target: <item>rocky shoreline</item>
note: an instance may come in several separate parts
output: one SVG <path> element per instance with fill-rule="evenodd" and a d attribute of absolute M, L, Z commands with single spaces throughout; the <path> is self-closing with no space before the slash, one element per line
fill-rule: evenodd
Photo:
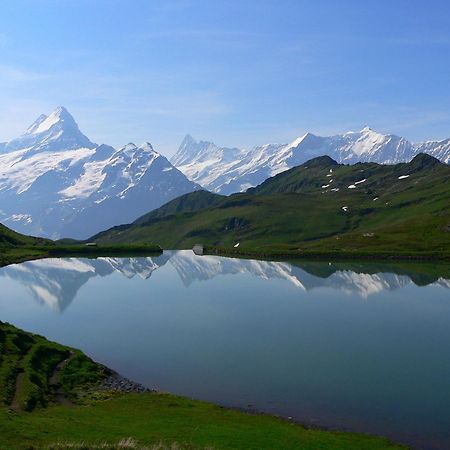
<path fill-rule="evenodd" d="M 137 393 L 154 392 L 158 392 L 154 389 L 150 389 L 146 387 L 141 384 L 126 378 L 115 372 L 111 371 L 100 383 L 99 389 L 104 390 L 111 390 L 129 393 Z"/>

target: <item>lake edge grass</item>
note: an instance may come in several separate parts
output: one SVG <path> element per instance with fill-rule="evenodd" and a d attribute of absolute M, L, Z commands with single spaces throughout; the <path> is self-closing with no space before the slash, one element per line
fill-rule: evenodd
<path fill-rule="evenodd" d="M 102 390 L 96 387 L 108 369 L 92 361 L 80 351 L 49 341 L 44 337 L 23 331 L 9 324 L 0 322 L 0 356 L 0 368 L 9 369 L 5 364 L 23 365 L 24 371 L 39 381 L 37 385 L 24 384 L 21 399 L 23 407 L 16 410 L 10 408 L 11 397 L 0 409 L 0 449 L 21 448 L 48 449 L 58 442 L 86 442 L 88 448 L 104 441 L 113 448 L 122 439 L 131 438 L 140 444 L 138 448 L 166 443 L 168 449 L 175 441 L 180 448 L 261 449 L 317 449 L 403 449 L 402 445 L 393 443 L 387 438 L 358 433 L 305 426 L 279 417 L 220 406 L 213 403 L 161 392 L 127 393 Z M 69 396 L 74 389 L 72 397 L 76 403 L 72 406 L 56 405 L 46 382 L 50 379 L 50 375 L 62 360 L 67 358 L 69 354 L 76 355 L 63 369 L 68 377 L 60 382 Z M 33 357 L 38 350 L 42 358 L 33 364 Z M 41 387 L 38 400 L 33 389 L 37 386 Z M 15 370 L 2 370 L 7 373 L 17 375 Z M 22 398 L 28 396 L 34 403 Z"/>
<path fill-rule="evenodd" d="M 421 252 L 407 251 L 403 253 L 396 252 L 376 251 L 356 251 L 352 250 L 346 251 L 327 251 L 302 250 L 279 248 L 274 247 L 257 249 L 214 246 L 205 246 L 203 254 L 208 255 L 214 255 L 227 257 L 244 258 L 264 259 L 271 258 L 279 260 L 287 260 L 294 259 L 327 261 L 330 260 L 345 261 L 349 260 L 358 261 L 409 261 L 413 262 L 428 261 L 435 261 L 450 262 L 450 252 Z"/>

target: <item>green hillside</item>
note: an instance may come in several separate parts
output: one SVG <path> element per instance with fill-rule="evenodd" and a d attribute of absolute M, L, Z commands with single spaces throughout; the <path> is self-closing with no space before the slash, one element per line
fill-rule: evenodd
<path fill-rule="evenodd" d="M 162 251 L 160 247 L 152 244 L 138 245 L 129 244 L 125 245 L 121 244 L 107 245 L 87 245 L 74 240 L 66 239 L 55 242 L 48 239 L 41 238 L 22 235 L 0 224 L 0 267 L 10 264 L 38 258 L 49 257 L 76 256 L 84 256 L 91 257 L 111 255 L 117 256 L 144 255 L 158 254 Z"/>
<path fill-rule="evenodd" d="M 57 372 L 61 389 L 69 398 L 73 398 L 79 389 L 86 389 L 98 383 L 106 373 L 107 369 L 93 362 L 79 351 L 49 341 L 42 336 L 30 334 L 5 323 L 0 322 L 0 407 L 9 407 L 14 410 L 32 411 L 37 408 L 46 406 L 50 403 L 57 403 L 57 389 L 51 384 L 52 375 Z"/>
<path fill-rule="evenodd" d="M 16 232 L 1 224 L 0 225 L 0 266 L 33 258 L 40 257 L 43 253 L 45 248 L 52 245 L 52 241 L 45 239 L 26 236 Z"/>
<path fill-rule="evenodd" d="M 41 238 L 37 238 L 23 235 L 12 230 L 5 226 L 0 223 L 0 248 L 4 248 L 20 246 L 27 246 L 42 245 L 50 242 L 49 240 Z"/>
<path fill-rule="evenodd" d="M 224 199 L 224 196 L 212 193 L 208 191 L 201 190 L 186 194 L 181 196 L 171 201 L 159 208 L 143 216 L 135 221 L 136 224 L 145 224 L 151 221 L 178 214 L 191 212 L 217 205 Z"/>
<path fill-rule="evenodd" d="M 114 228 L 93 237 L 99 243 L 155 242 L 165 248 L 191 248 L 196 242 L 242 254 L 257 252 L 267 254 L 336 253 L 353 255 L 357 254 L 402 255 L 445 257 L 450 256 L 450 167 L 427 155 L 420 154 L 409 163 L 393 165 L 381 165 L 374 163 L 361 163 L 354 165 L 340 165 L 328 157 L 320 157 L 271 178 L 244 193 L 225 197 L 205 192 L 187 194 L 142 217 L 132 224 Z"/>

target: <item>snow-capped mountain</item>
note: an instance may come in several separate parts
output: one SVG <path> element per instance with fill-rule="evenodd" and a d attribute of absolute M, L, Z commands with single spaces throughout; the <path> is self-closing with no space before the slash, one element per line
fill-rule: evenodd
<path fill-rule="evenodd" d="M 349 132 L 344 134 L 326 137 L 317 136 L 311 133 L 307 133 L 288 144 L 268 144 L 247 149 L 228 148 L 220 147 L 210 142 L 198 141 L 187 135 L 176 154 L 172 157 L 171 162 L 185 174 L 189 179 L 198 183 L 208 190 L 227 195 L 235 192 L 244 191 L 250 187 L 258 185 L 270 177 L 319 156 L 327 155 L 340 163 L 375 162 L 385 164 L 392 164 L 409 161 L 417 154 L 423 152 L 428 153 L 446 163 L 450 163 L 450 139 L 442 141 L 434 141 L 418 144 L 414 144 L 399 136 L 381 134 L 367 127 L 359 132 Z"/>
<path fill-rule="evenodd" d="M 17 281 L 23 285 L 34 299 L 59 312 L 63 312 L 76 297 L 80 288 L 94 278 L 110 276 L 114 273 L 131 279 L 137 276 L 143 280 L 149 280 L 154 272 L 169 263 L 169 270 L 176 272 L 184 286 L 188 289 L 194 282 L 205 282 L 219 276 L 237 275 L 255 277 L 263 280 L 280 279 L 301 291 L 309 291 L 320 288 L 326 288 L 350 294 L 354 294 L 364 299 L 385 290 L 394 291 L 415 284 L 412 278 L 406 274 L 398 275 L 381 268 L 373 273 L 368 266 L 366 271 L 362 268 L 356 272 L 350 269 L 322 263 L 315 263 L 315 271 L 308 268 L 308 262 L 303 268 L 284 262 L 245 260 L 218 257 L 209 255 L 200 257 L 189 251 L 173 251 L 154 257 L 84 259 L 82 258 L 45 259 L 13 265 L 0 269 L 0 275 Z M 428 284 L 450 290 L 450 280 L 436 277 L 430 277 Z M 316 275 L 317 269 L 321 275 Z"/>
<path fill-rule="evenodd" d="M 444 162 L 450 165 L 450 139 L 446 139 L 441 141 L 430 141 L 420 144 L 416 146 L 416 153 L 427 153 Z"/>
<path fill-rule="evenodd" d="M 220 184 L 224 174 L 229 169 L 233 168 L 245 155 L 245 151 L 234 148 L 219 147 L 212 143 L 204 141 L 197 141 L 188 134 L 182 142 L 177 152 L 171 159 L 171 163 L 182 171 L 190 180 L 201 180 L 200 184 L 209 190 L 220 191 Z"/>
<path fill-rule="evenodd" d="M 97 145 L 93 143 L 85 136 L 81 133 L 76 122 L 69 112 L 63 107 L 58 107 L 48 116 L 42 114 L 38 118 L 25 132 L 22 136 L 6 143 L 3 151 L 9 152 L 19 150 L 27 149 L 27 153 L 39 151 L 51 151 L 68 150 L 82 148 L 93 148 Z"/>
<path fill-rule="evenodd" d="M 198 185 L 190 181 L 164 157 L 155 151 L 148 142 L 138 146 L 130 143 L 118 150 L 106 145 L 93 144 L 80 130 L 74 119 L 65 108 L 59 107 L 48 116 L 42 115 L 33 123 L 21 137 L 0 145 L 0 221 L 22 233 L 55 238 L 62 237 L 85 238 L 112 226 L 130 222 L 176 197 L 198 189 Z"/>

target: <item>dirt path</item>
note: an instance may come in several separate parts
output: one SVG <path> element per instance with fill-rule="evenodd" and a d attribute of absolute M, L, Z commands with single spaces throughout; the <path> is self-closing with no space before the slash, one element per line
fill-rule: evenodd
<path fill-rule="evenodd" d="M 22 387 L 24 375 L 23 369 L 21 368 L 20 367 L 20 371 L 16 377 L 15 387 L 16 387 L 14 396 L 11 403 L 10 408 L 16 411 L 20 411 L 19 394 L 20 392 Z"/>
<path fill-rule="evenodd" d="M 68 399 L 66 395 L 61 389 L 59 383 L 59 379 L 61 372 L 64 368 L 67 363 L 71 360 L 75 353 L 71 353 L 69 357 L 59 363 L 55 368 L 49 380 L 48 385 L 49 388 L 54 394 L 56 402 L 64 406 L 73 406 L 73 403 Z M 19 396 L 22 389 L 24 376 L 25 376 L 22 366 L 25 355 L 19 363 L 18 366 L 19 373 L 17 374 L 15 384 L 15 392 L 12 400 L 10 406 L 11 409 L 15 411 L 21 411 L 21 406 L 19 400 Z"/>
<path fill-rule="evenodd" d="M 68 362 L 73 358 L 74 354 L 75 353 L 71 352 L 70 356 L 64 360 L 59 363 L 55 368 L 53 373 L 49 380 L 48 386 L 50 390 L 54 393 L 56 402 L 64 406 L 73 406 L 73 403 L 66 395 L 62 390 L 59 384 L 59 378 L 62 371 Z"/>

